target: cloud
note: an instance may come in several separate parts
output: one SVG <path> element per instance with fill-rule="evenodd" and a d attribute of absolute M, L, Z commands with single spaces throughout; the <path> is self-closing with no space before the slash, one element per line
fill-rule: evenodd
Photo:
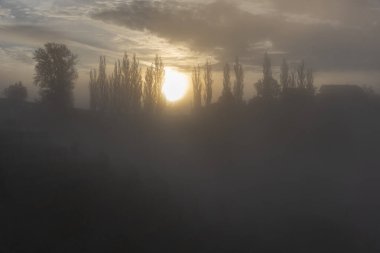
<path fill-rule="evenodd" d="M 231 60 L 236 55 L 244 56 L 246 63 L 259 64 L 262 52 L 266 50 L 277 53 L 275 58 L 280 58 L 284 56 L 294 59 L 304 58 L 312 64 L 321 69 L 374 69 L 380 67 L 380 61 L 377 56 L 380 55 L 380 35 L 378 22 L 380 18 L 372 14 L 377 12 L 377 1 L 337 0 L 308 1 L 294 0 L 272 0 L 271 11 L 255 11 L 243 9 L 244 1 L 229 2 L 225 1 L 217 1 L 209 3 L 168 1 L 135 1 L 120 3 L 115 6 L 102 9 L 92 14 L 92 18 L 126 27 L 132 30 L 146 31 L 165 39 L 174 44 L 185 45 L 195 51 L 209 53 L 215 55 L 219 61 Z"/>
<path fill-rule="evenodd" d="M 92 15 L 93 18 L 116 24 L 121 25 L 133 30 L 148 31 L 173 43 L 177 43 L 184 44 L 197 51 L 206 51 L 228 57 L 233 55 L 245 53 L 251 43 L 257 41 L 254 37 L 256 34 L 259 39 L 265 37 L 265 27 L 268 29 L 274 25 L 273 20 L 262 16 L 254 16 L 248 13 L 241 11 L 235 4 L 224 2 L 217 2 L 205 5 L 203 4 L 171 2 L 134 1 L 128 4 L 122 4 L 112 9 L 107 9 L 96 13 Z M 253 23 L 260 23 L 260 29 L 256 29 Z"/>
<path fill-rule="evenodd" d="M 380 1 L 376 0 L 310 0 L 306 1 L 302 0 L 272 0 L 276 9 L 285 12 L 307 15 L 325 20 L 335 20 L 345 24 L 346 25 L 351 25 L 358 26 L 367 25 L 379 20 L 378 13 L 379 15 Z"/>

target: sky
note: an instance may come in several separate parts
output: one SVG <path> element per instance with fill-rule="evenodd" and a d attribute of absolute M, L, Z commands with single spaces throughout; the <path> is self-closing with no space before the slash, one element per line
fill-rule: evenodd
<path fill-rule="evenodd" d="M 314 68 L 316 85 L 333 83 L 367 85 L 372 86 L 376 91 L 380 91 L 380 0 L 224 0 L 180 0 L 174 1 L 126 0 L 0 0 L 0 89 L 20 80 L 28 87 L 32 100 L 38 90 L 33 84 L 34 67 L 33 52 L 47 42 L 65 43 L 79 58 L 78 68 L 79 74 L 75 89 L 76 105 L 80 107 L 86 107 L 88 103 L 88 89 L 89 69 L 96 67 L 100 55 L 106 55 L 110 68 L 116 58 L 121 58 L 124 52 L 137 55 L 143 66 L 149 65 L 156 54 L 162 55 L 165 65 L 190 73 L 192 65 L 203 64 L 208 58 L 215 66 L 215 89 L 218 90 L 221 85 L 218 72 L 225 62 L 232 62 L 238 55 L 243 63 L 246 74 L 245 87 L 246 98 L 254 96 L 253 84 L 260 78 L 261 66 L 264 52 L 268 52 L 272 58 L 274 76 L 278 79 L 280 62 L 285 57 L 293 66 L 303 58 L 309 68 Z"/>

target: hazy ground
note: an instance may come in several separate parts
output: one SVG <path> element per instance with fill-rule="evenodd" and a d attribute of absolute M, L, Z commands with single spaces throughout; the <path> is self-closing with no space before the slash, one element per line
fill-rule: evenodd
<path fill-rule="evenodd" d="M 0 252 L 317 252 L 380 252 L 380 203 L 378 199 L 380 174 L 380 103 L 376 100 L 356 102 L 325 102 L 318 98 L 312 102 L 253 104 L 247 107 L 226 110 L 217 107 L 196 115 L 152 117 L 142 116 L 119 117 L 99 115 L 84 111 L 75 111 L 62 118 L 35 105 L 25 104 L 15 106 L 2 101 L 0 105 L 0 173 L 1 201 Z"/>

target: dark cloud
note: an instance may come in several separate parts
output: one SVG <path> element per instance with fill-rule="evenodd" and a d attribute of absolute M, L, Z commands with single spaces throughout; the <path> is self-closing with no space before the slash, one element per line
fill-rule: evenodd
<path fill-rule="evenodd" d="M 256 15 L 247 10 L 243 10 L 236 2 L 217 1 L 212 3 L 196 3 L 169 1 L 162 2 L 150 1 L 134 1 L 117 5 L 113 8 L 107 8 L 92 14 L 93 18 L 120 25 L 133 30 L 148 31 L 173 43 L 184 44 L 193 50 L 213 54 L 221 61 L 230 60 L 236 55 L 245 56 L 246 62 L 257 63 L 261 60 L 260 54 L 266 50 L 278 52 L 277 57 L 287 57 L 293 59 L 303 58 L 319 68 L 334 69 L 375 69 L 380 67 L 380 39 L 379 26 L 377 22 L 380 18 L 372 14 L 378 12 L 377 5 L 378 1 L 336 0 L 309 1 L 297 0 L 272 0 L 275 11 Z"/>
<path fill-rule="evenodd" d="M 143 31 L 146 30 L 154 34 L 167 39 L 171 42 L 178 43 L 183 43 L 195 50 L 217 53 L 221 56 L 227 56 L 246 53 L 252 43 L 266 37 L 266 31 L 275 25 L 274 20 L 261 16 L 254 16 L 246 12 L 242 12 L 235 4 L 224 2 L 218 2 L 205 5 L 203 4 L 196 4 L 173 2 L 169 1 L 163 2 L 139 1 L 133 1 L 132 3 L 119 5 L 113 9 L 109 9 L 93 14 L 93 18 L 125 26 L 131 29 Z M 252 25 L 256 23 L 261 25 Z"/>
<path fill-rule="evenodd" d="M 54 31 L 45 26 L 25 25 L 0 25 L 0 32 L 5 36 L 11 37 L 12 36 L 18 36 L 27 38 L 32 39 L 45 40 L 51 40 L 55 38 L 57 39 L 61 39 L 64 37 L 61 32 Z"/>
<path fill-rule="evenodd" d="M 52 29 L 51 27 L 42 25 L 0 25 L 0 33 L 4 36 L 3 40 L 11 40 L 13 45 L 18 40 L 21 45 L 26 43 L 32 45 L 39 45 L 41 46 L 45 43 L 51 41 L 63 43 L 69 42 L 69 43 L 73 42 L 81 44 L 87 46 L 91 47 L 95 50 L 108 50 L 112 51 L 114 48 L 103 38 L 99 38 L 95 36 L 96 30 L 88 28 L 88 31 L 83 31 L 80 33 L 70 33 L 57 29 Z M 113 36 L 110 33 L 109 36 Z"/>
<path fill-rule="evenodd" d="M 355 26 L 370 25 L 379 21 L 379 16 L 380 0 L 307 0 L 309 1 L 301 0 L 272 0 L 278 10 L 293 13 L 307 15 L 324 20 L 326 19 L 341 22 L 342 24 Z"/>

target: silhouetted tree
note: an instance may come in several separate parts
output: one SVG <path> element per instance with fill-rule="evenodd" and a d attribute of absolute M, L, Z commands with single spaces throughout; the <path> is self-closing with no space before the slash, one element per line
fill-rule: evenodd
<path fill-rule="evenodd" d="M 154 66 L 152 65 L 146 69 L 145 78 L 144 92 L 143 96 L 144 106 L 145 111 L 149 113 L 153 112 L 154 108 L 155 97 L 154 96 L 154 88 L 155 90 L 154 83 Z"/>
<path fill-rule="evenodd" d="M 257 96 L 265 99 L 269 99 L 277 97 L 279 93 L 279 85 L 277 81 L 273 78 L 272 73 L 271 65 L 271 61 L 268 55 L 268 53 L 265 53 L 264 57 L 263 70 L 263 79 L 258 81 L 255 85 L 257 92 Z"/>
<path fill-rule="evenodd" d="M 40 48 L 35 51 L 33 59 L 36 61 L 34 83 L 41 88 L 40 89 L 41 101 L 49 104 L 56 108 L 64 109 L 73 106 L 73 94 L 74 82 L 78 76 L 75 66 L 77 62 L 77 56 L 72 53 L 65 44 L 50 43 L 46 43 L 43 48 Z"/>
<path fill-rule="evenodd" d="M 160 111 L 163 110 L 166 104 L 164 96 L 162 93 L 162 88 L 165 76 L 165 72 L 164 65 L 162 59 L 162 58 L 157 55 L 156 56 L 154 63 L 154 88 L 155 106 L 154 106 L 156 111 Z"/>
<path fill-rule="evenodd" d="M 143 100 L 146 102 L 145 92 L 143 99 L 143 83 L 141 69 L 139 61 L 134 54 L 131 60 L 125 52 L 123 58 L 124 59 L 115 61 L 114 70 L 107 78 L 106 67 L 106 60 L 105 56 L 101 56 L 99 62 L 99 69 L 97 74 L 95 70 L 90 71 L 90 87 L 91 107 L 104 112 L 106 111 L 119 114 L 126 113 L 136 113 L 141 111 Z M 154 87 L 154 72 L 151 71 L 151 80 L 147 77 L 146 81 L 149 81 L 151 90 L 149 92 L 151 100 L 155 102 L 153 94 L 155 94 Z M 148 90 L 144 90 L 146 93 Z"/>
<path fill-rule="evenodd" d="M 244 84 L 244 73 L 242 64 L 239 62 L 239 58 L 237 56 L 234 65 L 234 70 L 236 81 L 235 79 L 234 89 L 233 89 L 235 101 L 239 104 L 243 103 Z"/>
<path fill-rule="evenodd" d="M 198 65 L 193 68 L 192 78 L 193 88 L 193 105 L 195 110 L 199 110 L 202 106 L 202 88 L 201 71 L 201 67 Z"/>
<path fill-rule="evenodd" d="M 230 70 L 230 66 L 227 62 L 224 67 L 223 76 L 223 89 L 222 94 L 219 100 L 221 104 L 229 104 L 233 102 L 233 95 L 231 89 L 231 83 Z"/>
<path fill-rule="evenodd" d="M 99 63 L 98 75 L 97 80 L 97 84 L 99 91 L 99 110 L 104 112 L 108 109 L 109 91 L 109 87 L 106 72 L 106 57 L 104 56 L 100 56 Z"/>
<path fill-rule="evenodd" d="M 125 52 L 122 60 L 121 67 L 121 83 L 120 88 L 121 104 L 122 112 L 129 112 L 131 104 L 130 102 L 131 100 L 131 84 L 130 65 L 130 61 L 127 53 Z"/>
<path fill-rule="evenodd" d="M 292 88 L 293 89 L 297 87 L 297 73 L 295 69 L 292 69 L 291 73 L 290 71 L 289 84 L 289 88 Z"/>
<path fill-rule="evenodd" d="M 122 104 L 122 99 L 123 101 L 121 86 L 122 81 L 121 64 L 119 60 L 115 61 L 114 70 L 109 79 L 109 104 L 110 108 L 113 112 L 120 113 L 122 110 L 123 105 Z"/>
<path fill-rule="evenodd" d="M 289 66 L 286 60 L 287 59 L 283 59 L 283 62 L 281 67 L 280 82 L 280 83 L 282 87 L 282 92 L 286 93 L 286 92 L 290 85 L 289 85 L 291 81 L 291 76 L 289 74 Z"/>
<path fill-rule="evenodd" d="M 306 87 L 306 81 L 307 83 L 306 76 L 305 63 L 303 59 L 299 65 L 298 64 L 297 71 L 297 87 L 301 89 L 307 88 Z"/>
<path fill-rule="evenodd" d="M 204 86 L 205 84 L 204 91 L 204 100 L 205 106 L 209 106 L 211 104 L 212 100 L 213 91 L 212 88 L 213 81 L 212 76 L 212 69 L 211 65 L 209 61 L 207 61 L 204 66 Z"/>
<path fill-rule="evenodd" d="M 132 59 L 132 60 L 130 68 L 130 78 L 131 92 L 130 96 L 131 100 L 131 111 L 135 113 L 140 111 L 141 109 L 142 97 L 142 80 L 141 69 L 140 64 L 135 54 Z"/>
<path fill-rule="evenodd" d="M 14 83 L 16 84 L 11 85 L 4 89 L 3 93 L 6 98 L 12 101 L 18 102 L 26 100 L 28 93 L 27 95 L 27 90 L 25 86 L 24 87 L 21 81 L 19 82 Z"/>
<path fill-rule="evenodd" d="M 306 88 L 310 94 L 314 94 L 315 91 L 314 86 L 314 78 L 313 71 L 311 68 L 306 71 Z"/>
<path fill-rule="evenodd" d="M 261 97 L 265 96 L 263 94 L 263 83 L 262 79 L 258 80 L 254 85 L 257 93 L 257 97 L 263 98 Z"/>
<path fill-rule="evenodd" d="M 90 99 L 90 109 L 94 111 L 98 110 L 99 104 L 99 91 L 97 79 L 97 73 L 95 69 L 91 69 L 93 70 L 90 70 L 90 79 L 89 83 Z"/>

